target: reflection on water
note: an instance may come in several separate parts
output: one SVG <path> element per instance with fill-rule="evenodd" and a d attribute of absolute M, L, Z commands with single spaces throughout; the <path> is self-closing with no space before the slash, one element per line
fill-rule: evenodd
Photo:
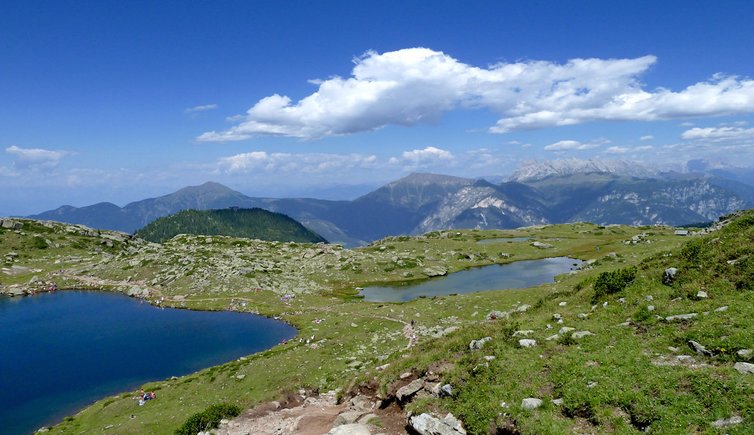
<path fill-rule="evenodd" d="M 503 265 L 492 265 L 460 271 L 441 278 L 435 278 L 417 283 L 408 283 L 401 285 L 382 287 L 378 286 L 364 288 L 360 293 L 366 301 L 375 302 L 402 302 L 412 300 L 421 296 L 425 297 L 504 289 L 524 288 L 552 282 L 555 276 L 575 269 L 582 261 L 567 257 L 556 257 L 537 260 L 519 261 Z"/>

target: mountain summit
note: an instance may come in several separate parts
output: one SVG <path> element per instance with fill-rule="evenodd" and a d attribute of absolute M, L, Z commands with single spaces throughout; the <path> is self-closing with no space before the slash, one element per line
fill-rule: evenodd
<path fill-rule="evenodd" d="M 584 160 L 572 158 L 547 161 L 534 161 L 526 163 L 511 175 L 510 181 L 525 182 L 540 180 L 552 176 L 565 176 L 577 174 L 598 173 L 605 173 L 614 175 L 644 178 L 653 178 L 657 176 L 659 171 L 634 161 L 618 160 L 592 159 Z"/>

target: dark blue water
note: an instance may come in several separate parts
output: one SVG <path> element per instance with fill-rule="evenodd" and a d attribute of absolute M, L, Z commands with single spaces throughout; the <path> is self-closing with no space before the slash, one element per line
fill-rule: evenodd
<path fill-rule="evenodd" d="M 441 278 L 434 278 L 418 283 L 408 283 L 400 285 L 383 287 L 366 287 L 359 293 L 364 296 L 364 300 L 372 302 L 402 302 L 412 300 L 423 296 L 427 297 L 504 289 L 523 288 L 534 286 L 553 281 L 556 275 L 566 273 L 575 268 L 574 264 L 581 264 L 580 260 L 567 257 L 557 257 L 535 260 L 519 261 L 503 265 L 492 265 L 460 271 Z"/>
<path fill-rule="evenodd" d="M 30 433 L 42 426 L 52 424 L 99 398 L 135 388 L 148 381 L 183 375 L 269 348 L 285 339 L 295 336 L 296 329 L 282 322 L 250 314 L 227 312 L 206 312 L 159 308 L 119 294 L 100 292 L 62 291 L 54 293 L 20 298 L 0 298 L 0 432 L 11 434 Z"/>

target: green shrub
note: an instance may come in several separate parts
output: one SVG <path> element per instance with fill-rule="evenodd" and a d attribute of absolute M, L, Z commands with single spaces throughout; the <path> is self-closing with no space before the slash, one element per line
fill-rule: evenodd
<path fill-rule="evenodd" d="M 48 248 L 48 245 L 45 239 L 39 236 L 35 236 L 32 240 L 32 247 L 36 249 L 44 249 Z"/>
<path fill-rule="evenodd" d="M 176 435 L 194 435 L 200 432 L 213 428 L 217 428 L 221 420 L 225 418 L 231 418 L 240 414 L 241 410 L 237 405 L 221 403 L 209 407 L 203 411 L 190 416 L 182 426 L 175 431 Z"/>
<path fill-rule="evenodd" d="M 592 302 L 595 303 L 608 295 L 614 294 L 623 291 L 628 285 L 634 281 L 637 271 L 636 267 L 629 267 L 601 273 L 597 278 L 594 285 L 594 296 Z"/>
<path fill-rule="evenodd" d="M 698 263 L 700 255 L 702 251 L 703 245 L 704 240 L 700 239 L 696 239 L 689 242 L 685 244 L 681 250 L 681 256 L 691 263 Z"/>

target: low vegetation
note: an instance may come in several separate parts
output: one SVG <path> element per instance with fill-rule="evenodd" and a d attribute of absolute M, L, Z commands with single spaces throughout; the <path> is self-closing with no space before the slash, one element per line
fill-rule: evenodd
<path fill-rule="evenodd" d="M 184 424 L 175 431 L 175 435 L 195 435 L 200 432 L 204 432 L 218 427 L 221 420 L 238 416 L 241 411 L 240 407 L 233 404 L 221 403 L 209 407 L 203 411 L 195 414 L 188 418 Z"/>
<path fill-rule="evenodd" d="M 81 227 L 22 220 L 23 228 L 0 230 L 0 260 L 6 273 L 0 276 L 0 291 L 27 288 L 33 277 L 69 288 L 103 288 L 128 293 L 165 306 L 210 310 L 227 309 L 276 316 L 297 326 L 300 338 L 253 355 L 183 377 L 144 384 L 144 390 L 160 390 L 159 398 L 140 408 L 129 393 L 105 398 L 52 428 L 51 433 L 98 433 L 109 424 L 118 433 L 173 433 L 193 415 L 221 402 L 244 409 L 300 389 L 322 392 L 340 388 L 344 396 L 361 385 L 377 383 L 380 396 L 387 397 L 402 374 L 436 379 L 452 387 L 452 395 L 425 395 L 405 404 L 404 412 L 444 414 L 451 411 L 471 434 L 502 433 L 745 433 L 754 420 L 754 376 L 733 370 L 734 363 L 752 362 L 748 349 L 754 349 L 751 327 L 754 274 L 754 213 L 748 212 L 704 236 L 678 237 L 667 227 L 596 226 L 584 223 L 526 228 L 513 231 L 442 230 L 417 237 L 387 238 L 355 251 L 322 244 L 266 242 L 218 236 L 180 236 L 158 245 L 121 234 L 92 231 Z M 581 270 L 557 277 L 556 282 L 532 288 L 423 298 L 407 303 L 366 303 L 356 298 L 356 288 L 371 284 L 426 279 L 425 268 L 441 265 L 450 273 L 470 267 L 565 255 L 584 260 Z M 479 244 L 477 240 L 505 237 L 527 237 L 528 242 Z M 521 402 L 528 397 L 542 400 L 540 408 L 525 409 Z M 718 427 L 712 423 L 739 416 L 744 423 Z M 673 281 L 663 284 L 665 269 L 676 268 Z M 470 350 L 470 342 L 490 336 L 480 349 Z M 34 236 L 44 238 L 48 248 L 35 248 Z M 416 345 L 403 333 L 412 323 Z M 701 343 L 707 353 L 697 353 L 688 343 Z M 549 244 L 550 248 L 533 247 L 534 240 Z M 535 346 L 522 345 L 521 339 L 535 340 Z"/>

